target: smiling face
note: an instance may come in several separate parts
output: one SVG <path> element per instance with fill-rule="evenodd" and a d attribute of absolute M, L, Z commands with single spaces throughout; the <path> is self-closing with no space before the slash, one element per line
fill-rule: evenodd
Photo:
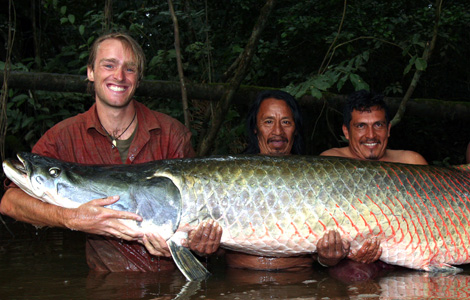
<path fill-rule="evenodd" d="M 135 60 L 135 56 L 130 47 L 125 47 L 121 41 L 116 39 L 106 39 L 98 47 L 95 60 L 92 68 L 88 66 L 87 71 L 88 79 L 94 82 L 95 94 L 96 101 L 103 105 L 114 107 L 123 107 L 128 105 L 132 98 L 138 85 L 138 68 Z"/>
<path fill-rule="evenodd" d="M 273 98 L 267 98 L 261 102 L 257 116 L 257 126 L 255 133 L 258 138 L 258 143 L 261 154 L 270 155 L 290 155 L 294 140 L 294 136 L 296 128 L 292 111 L 288 105 L 284 100 L 280 100 Z"/>
<path fill-rule="evenodd" d="M 368 110 L 361 111 L 355 110 L 351 113 L 351 119 L 349 129 L 343 124 L 343 132 L 345 136 L 349 141 L 349 148 L 351 152 L 356 158 L 372 160 L 378 160 L 385 155 L 389 136 L 390 136 L 390 124 L 387 125 L 384 109 L 380 109 L 377 107 L 372 107 Z"/>

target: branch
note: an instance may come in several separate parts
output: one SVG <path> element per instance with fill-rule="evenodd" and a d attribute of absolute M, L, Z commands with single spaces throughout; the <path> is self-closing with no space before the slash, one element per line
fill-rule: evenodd
<path fill-rule="evenodd" d="M 241 59 L 237 67 L 235 74 L 229 82 L 229 86 L 225 92 L 221 100 L 217 102 L 213 112 L 209 128 L 198 144 L 198 155 L 203 156 L 209 153 L 226 114 L 232 102 L 235 93 L 239 87 L 246 74 L 259 41 L 260 36 L 266 26 L 268 18 L 274 6 L 275 0 L 267 0 L 266 3 L 261 10 L 260 15 L 253 29 L 252 34 L 245 48 Z"/>
<path fill-rule="evenodd" d="M 105 32 L 107 32 L 112 28 L 113 12 L 113 0 L 105 0 L 104 9 L 104 20 L 103 25 Z"/>
<path fill-rule="evenodd" d="M 347 0 L 344 0 L 343 11 L 342 18 L 340 24 L 338 28 L 337 34 L 335 38 L 331 44 L 326 54 L 318 71 L 318 74 L 320 74 L 324 73 L 328 66 L 328 65 L 323 68 L 324 65 L 327 58 L 328 57 L 331 50 L 334 45 L 339 37 L 340 33 L 341 32 L 345 17 L 347 5 Z M 333 56 L 334 52 L 333 52 L 330 57 L 328 64 Z"/>
<path fill-rule="evenodd" d="M 8 80 L 10 75 L 11 67 L 11 54 L 13 47 L 16 29 L 16 12 L 14 4 L 12 0 L 9 0 L 8 15 L 9 15 L 8 26 L 8 36 L 5 62 L 4 67 L 2 88 L 0 108 L 0 154 L 2 161 L 5 159 L 5 141 L 7 129 L 7 117 L 6 110 L 7 112 L 8 88 Z"/>
<path fill-rule="evenodd" d="M 331 55 L 327 65 L 325 68 L 326 71 L 326 69 L 330 63 L 333 57 L 335 52 L 338 48 L 350 43 L 360 40 L 365 39 L 370 39 L 379 41 L 383 43 L 392 45 L 397 47 L 401 49 L 402 50 L 404 50 L 404 48 L 397 44 L 383 39 L 372 36 L 362 36 L 347 41 L 339 44 L 334 47 Z M 409 54 L 408 54 L 408 55 L 412 56 Z"/>
<path fill-rule="evenodd" d="M 405 95 L 402 100 L 399 107 L 397 112 L 391 122 L 392 127 L 400 122 L 405 113 L 406 107 L 408 101 L 411 97 L 418 83 L 423 71 L 416 69 L 414 75 Z M 435 46 L 438 34 L 438 30 L 440 19 L 441 12 L 442 8 L 442 0 L 436 0 L 435 6 L 436 8 L 435 18 L 435 22 L 433 30 L 433 35 L 431 41 L 427 43 L 424 49 L 422 57 L 427 63 L 430 58 Z"/>
<path fill-rule="evenodd" d="M 190 125 L 189 110 L 187 93 L 185 81 L 181 55 L 180 39 L 178 21 L 174 9 L 172 0 L 168 0 L 168 3 L 170 12 L 174 26 L 174 30 L 175 40 L 174 45 L 175 45 L 177 65 L 181 88 L 182 101 L 185 126 L 190 130 Z"/>

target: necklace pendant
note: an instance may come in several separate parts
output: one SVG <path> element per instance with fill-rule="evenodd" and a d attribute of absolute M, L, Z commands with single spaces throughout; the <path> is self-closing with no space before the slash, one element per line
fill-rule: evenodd
<path fill-rule="evenodd" d="M 118 146 L 117 145 L 116 139 L 112 139 L 113 148 Z"/>

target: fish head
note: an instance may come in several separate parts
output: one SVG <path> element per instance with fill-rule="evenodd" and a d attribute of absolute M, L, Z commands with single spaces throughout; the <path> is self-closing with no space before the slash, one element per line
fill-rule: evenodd
<path fill-rule="evenodd" d="M 132 212 L 138 214 L 144 219 L 141 223 L 131 220 L 121 220 L 130 227 L 145 232 L 157 232 L 165 239 L 169 239 L 179 226 L 182 210 L 182 203 L 180 191 L 170 178 L 156 174 L 154 164 L 128 165 L 89 165 L 67 162 L 27 152 L 22 152 L 17 155 L 18 160 L 8 159 L 3 162 L 3 167 L 5 175 L 20 188 L 29 195 L 48 203 L 67 208 L 75 208 L 91 200 L 103 198 L 113 195 L 119 195 L 119 200 L 112 204 L 105 206 L 111 209 Z"/>
<path fill-rule="evenodd" d="M 78 207 L 81 203 L 69 199 L 66 195 L 74 192 L 72 183 L 77 181 L 70 175 L 67 166 L 69 163 L 27 152 L 22 152 L 17 155 L 18 160 L 6 159 L 3 163 L 3 169 L 6 176 L 20 188 L 28 194 L 33 197 L 49 203 L 71 208 Z"/>

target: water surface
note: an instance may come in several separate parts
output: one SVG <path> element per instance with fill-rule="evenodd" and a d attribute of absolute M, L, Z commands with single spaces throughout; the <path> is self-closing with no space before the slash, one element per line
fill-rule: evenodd
<path fill-rule="evenodd" d="M 208 262 L 212 276 L 205 281 L 198 283 L 188 283 L 178 270 L 155 273 L 102 273 L 90 272 L 85 261 L 85 241 L 83 233 L 47 229 L 35 231 L 30 236 L 0 236 L 0 299 L 165 299 L 437 299 L 470 299 L 470 266 L 463 266 L 464 272 L 455 275 L 433 274 L 396 268 L 383 268 L 379 266 L 368 268 L 349 264 L 335 268 L 323 268 L 316 264 L 311 270 L 297 272 L 266 272 L 242 270 L 226 268 L 223 257 L 213 257 Z"/>

